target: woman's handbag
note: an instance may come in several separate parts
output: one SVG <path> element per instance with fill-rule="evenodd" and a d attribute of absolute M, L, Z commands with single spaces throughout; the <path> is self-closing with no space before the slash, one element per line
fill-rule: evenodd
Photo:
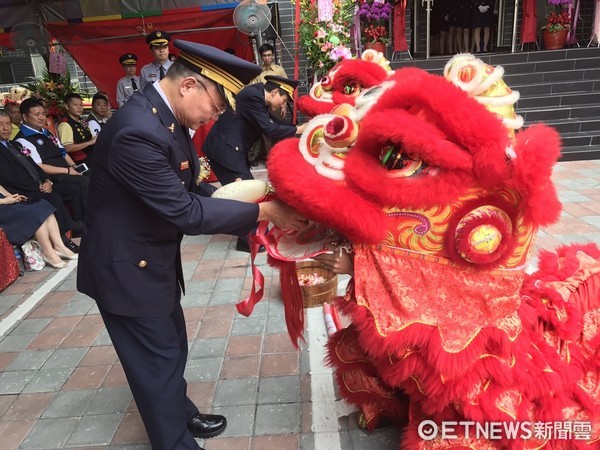
<path fill-rule="evenodd" d="M 17 279 L 19 275 L 20 269 L 12 246 L 9 242 L 3 230 L 0 227 L 0 292 L 2 291 Z"/>
<path fill-rule="evenodd" d="M 26 269 L 31 271 L 35 271 L 42 270 L 45 266 L 45 264 L 41 247 L 36 240 L 31 239 L 22 245 L 22 251 L 24 264 Z"/>

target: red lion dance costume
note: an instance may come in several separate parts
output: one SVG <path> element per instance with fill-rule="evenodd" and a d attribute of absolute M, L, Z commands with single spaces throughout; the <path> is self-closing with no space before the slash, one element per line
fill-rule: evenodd
<path fill-rule="evenodd" d="M 557 221 L 561 208 L 550 176 L 559 154 L 559 137 L 553 129 L 539 123 L 515 134 L 522 122 L 512 108 L 519 96 L 502 82 L 503 69 L 490 67 L 470 55 L 458 55 L 447 64 L 444 78 L 413 68 L 401 69 L 378 86 L 360 93 L 354 105 L 314 118 L 301 139 L 285 140 L 274 148 L 268 162 L 269 174 L 278 196 L 312 220 L 336 230 L 353 244 L 354 276 L 346 294 L 336 305 L 353 323 L 330 338 L 328 355 L 344 398 L 361 409 L 368 429 L 374 429 L 383 418 L 405 426 L 400 449 L 600 449 L 600 250 L 594 245 L 562 247 L 555 253 L 541 252 L 538 271 L 531 275 L 524 273 L 537 228 Z M 438 424 L 447 421 L 546 423 L 585 427 L 583 433 L 544 434 L 531 428 L 532 434 L 486 440 L 463 431 L 453 439 L 419 437 L 419 424 L 426 420 Z"/>

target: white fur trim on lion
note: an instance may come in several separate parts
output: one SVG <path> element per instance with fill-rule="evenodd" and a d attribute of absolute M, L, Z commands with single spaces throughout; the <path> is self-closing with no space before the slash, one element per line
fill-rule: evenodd
<path fill-rule="evenodd" d="M 513 160 L 517 158 L 517 155 L 515 151 L 512 147 L 513 146 L 507 146 L 505 149 L 505 153 L 507 157 L 511 160 Z"/>
<path fill-rule="evenodd" d="M 300 141 L 298 147 L 301 154 L 308 163 L 314 166 L 318 157 L 323 148 L 330 148 L 323 139 L 322 135 L 324 132 L 325 125 L 336 116 L 331 114 L 323 114 L 315 117 L 309 121 L 307 126 L 300 137 Z"/>
<path fill-rule="evenodd" d="M 261 180 L 243 180 L 228 184 L 219 188 L 212 194 L 212 198 L 236 200 L 251 203 L 256 203 L 272 191 L 268 184 Z"/>

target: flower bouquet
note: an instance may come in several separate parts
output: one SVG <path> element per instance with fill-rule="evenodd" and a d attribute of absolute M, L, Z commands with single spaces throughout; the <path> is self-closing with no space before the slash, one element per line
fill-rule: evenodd
<path fill-rule="evenodd" d="M 331 6 L 332 10 L 331 20 L 319 20 L 317 0 L 295 0 L 301 3 L 301 14 L 299 26 L 299 33 L 300 45 L 308 61 L 310 67 L 314 72 L 315 78 L 318 79 L 341 60 L 352 58 L 350 26 L 353 20 L 354 4 L 351 0 L 332 0 Z"/>
<path fill-rule="evenodd" d="M 64 115 L 65 111 L 64 99 L 65 95 L 74 92 L 78 92 L 77 85 L 73 85 L 68 71 L 63 75 L 50 74 L 46 69 L 43 74 L 42 78 L 36 79 L 31 83 L 20 85 L 24 88 L 30 91 L 32 97 L 39 99 L 45 102 L 47 113 L 52 119 L 56 121 Z"/>

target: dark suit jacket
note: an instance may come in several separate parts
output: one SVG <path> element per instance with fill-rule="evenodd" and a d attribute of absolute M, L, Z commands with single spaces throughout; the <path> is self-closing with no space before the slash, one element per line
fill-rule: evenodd
<path fill-rule="evenodd" d="M 260 135 L 264 134 L 274 140 L 295 136 L 296 130 L 295 126 L 275 122 L 271 119 L 268 108 L 265 104 L 264 83 L 257 83 L 245 87 L 235 96 L 236 106 L 236 111 L 232 111 L 229 107 L 210 129 L 203 146 L 203 151 L 211 161 L 215 161 L 222 166 L 236 172 L 242 172 L 247 169 L 248 165 L 247 155 L 250 148 Z"/>
<path fill-rule="evenodd" d="M 170 314 L 178 295 L 179 284 L 183 289 L 183 279 L 179 244 L 184 234 L 192 235 L 221 233 L 244 235 L 255 226 L 259 206 L 235 201 L 204 198 L 190 191 L 199 172 L 198 158 L 187 131 L 183 129 L 153 86 L 149 85 L 141 92 L 137 92 L 107 123 L 98 137 L 94 152 L 94 165 L 79 257 L 77 288 L 96 300 L 100 307 L 114 314 L 142 317 L 158 317 Z"/>
<path fill-rule="evenodd" d="M 39 192 L 39 185 L 31 176 L 27 170 L 7 148 L 0 143 L 0 184 L 11 193 L 28 192 Z M 48 177 L 40 167 L 28 156 L 26 158 L 35 170 L 42 181 L 46 180 Z M 20 143 L 11 140 L 11 144 L 21 150 L 22 147 Z"/>

